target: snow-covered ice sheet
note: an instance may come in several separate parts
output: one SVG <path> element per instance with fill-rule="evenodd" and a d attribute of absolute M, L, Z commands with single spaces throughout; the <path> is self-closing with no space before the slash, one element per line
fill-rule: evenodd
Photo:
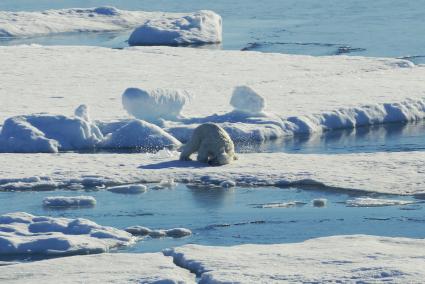
<path fill-rule="evenodd" d="M 425 184 L 424 174 L 425 162 L 425 152 L 390 152 L 335 155 L 268 153 L 239 154 L 236 162 L 220 167 L 210 167 L 197 162 L 178 161 L 178 153 L 163 150 L 156 154 L 97 154 L 88 156 L 74 153 L 54 154 L 1 154 L 0 175 L 7 178 L 0 179 L 0 190 L 17 190 L 40 189 L 60 187 L 74 189 L 88 188 L 145 182 L 159 182 L 173 179 L 178 182 L 188 182 L 219 186 L 225 180 L 240 186 L 255 186 L 272 185 L 284 187 L 289 186 L 306 186 L 321 187 L 326 186 L 335 190 L 350 189 L 383 193 L 404 194 L 416 194 L 424 192 Z"/>
<path fill-rule="evenodd" d="M 14 12 L 0 11 L 0 37 L 23 37 L 74 32 L 100 32 L 125 30 L 140 26 L 129 40 L 134 44 L 147 44 L 154 45 L 187 43 L 204 43 L 221 42 L 221 17 L 212 11 L 200 11 L 192 13 L 175 13 L 132 11 L 122 10 L 112 7 L 106 7 L 61 9 L 36 12 Z"/>
<path fill-rule="evenodd" d="M 85 283 L 195 283 L 195 275 L 191 273 L 187 270 L 174 265 L 172 257 L 166 257 L 159 253 L 133 254 L 126 253 L 110 254 L 103 254 L 84 256 L 75 256 L 41 261 L 30 263 L 12 265 L 7 267 L 0 267 L 0 283 L 46 283 L 57 284 L 59 279 L 61 283 L 79 283 L 83 281 Z"/>
<path fill-rule="evenodd" d="M 169 250 L 164 254 L 173 256 L 175 263 L 196 273 L 200 278 L 200 283 L 275 283 L 279 282 L 300 283 L 319 283 L 340 281 L 345 283 L 360 282 L 420 283 L 425 278 L 425 270 L 421 268 L 425 265 L 425 241 L 419 239 L 393 238 L 357 235 L 338 236 L 314 239 L 300 243 L 269 245 L 245 245 L 230 247 L 211 247 L 195 245 L 188 245 Z"/>
<path fill-rule="evenodd" d="M 183 106 L 182 113 L 188 118 L 179 124 L 165 123 L 165 129 L 178 139 L 184 140 L 196 124 L 208 121 L 220 122 L 233 137 L 267 139 L 296 133 L 320 131 L 324 129 L 344 128 L 377 123 L 420 119 L 425 116 L 425 84 L 422 79 L 425 74 L 425 67 L 413 66 L 407 61 L 396 59 L 349 57 L 316 57 L 232 51 L 218 51 L 161 47 L 141 47 L 118 50 L 94 47 L 53 47 L 19 46 L 21 47 L 0 47 L 0 71 L 3 81 L 1 92 L 2 102 L 0 109 L 0 123 L 9 117 L 31 113 L 44 112 L 58 114 L 72 114 L 74 107 L 84 103 L 90 107 L 92 119 L 103 121 L 118 119 L 128 119 L 128 115 L 120 102 L 122 93 L 128 88 L 154 89 L 159 88 L 175 90 L 182 89 L 193 95 L 193 99 Z M 262 115 L 232 113 L 231 98 L 235 86 L 251 86 L 265 100 L 266 106 Z M 28 110 L 28 101 L 33 103 Z"/>
<path fill-rule="evenodd" d="M 0 216 L 0 256 L 13 255 L 67 255 L 97 253 L 107 252 L 113 248 L 132 244 L 135 240 L 132 235 L 124 231 L 111 227 L 101 226 L 91 221 L 84 219 L 73 219 L 36 216 L 23 212 L 4 214 Z"/>

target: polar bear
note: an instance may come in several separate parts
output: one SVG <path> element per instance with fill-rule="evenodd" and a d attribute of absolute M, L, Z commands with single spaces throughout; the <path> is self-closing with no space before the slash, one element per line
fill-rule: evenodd
<path fill-rule="evenodd" d="M 197 161 L 204 163 L 207 163 L 214 166 L 229 164 L 232 160 L 236 160 L 237 158 L 234 151 L 234 144 L 228 133 L 221 127 L 213 123 L 204 123 L 195 129 L 189 142 L 182 147 L 182 151 L 180 156 L 180 160 L 190 160 L 190 155 L 198 151 Z"/>

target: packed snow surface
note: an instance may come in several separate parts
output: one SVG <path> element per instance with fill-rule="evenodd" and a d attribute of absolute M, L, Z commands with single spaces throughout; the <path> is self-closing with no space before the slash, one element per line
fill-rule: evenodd
<path fill-rule="evenodd" d="M 161 151 L 157 154 L 141 154 L 137 155 L 119 154 L 101 154 L 91 155 L 89 160 L 85 154 L 65 153 L 56 155 L 44 154 L 23 155 L 19 154 L 1 154 L 0 175 L 7 178 L 0 178 L 0 190 L 35 190 L 60 188 L 78 189 L 111 186 L 119 184 L 136 184 L 142 182 L 162 183 L 162 187 L 169 186 L 176 182 L 192 183 L 202 185 L 219 185 L 226 181 L 232 180 L 236 186 L 276 186 L 280 187 L 305 186 L 320 188 L 326 187 L 335 191 L 352 190 L 397 194 L 424 194 L 425 182 L 423 171 L 425 167 L 425 152 L 390 152 L 343 154 L 344 155 L 265 153 L 238 154 L 238 160 L 231 164 L 220 167 L 209 167 L 197 162 L 178 161 L 178 152 Z"/>
<path fill-rule="evenodd" d="M 147 21 L 142 25 L 136 28 L 130 36 L 128 41 L 130 45 L 174 45 L 205 44 L 218 43 L 222 42 L 222 20 L 221 16 L 211 11 L 206 10 L 202 10 L 195 13 L 176 16 L 163 17 Z"/>
<path fill-rule="evenodd" d="M 354 198 L 356 199 L 348 200 L 346 202 L 347 206 L 354 207 L 374 207 L 391 206 L 404 205 L 408 205 L 416 202 L 413 201 L 403 200 L 386 199 L 366 198 Z"/>
<path fill-rule="evenodd" d="M 53 207 L 51 208 L 60 207 L 62 208 L 67 207 L 91 207 L 96 205 L 96 201 L 94 197 L 90 196 L 70 196 L 72 197 L 66 196 L 53 196 L 49 197 L 46 197 L 43 201 L 43 206 L 48 207 Z"/>
<path fill-rule="evenodd" d="M 134 242 L 132 235 L 124 231 L 109 227 L 101 226 L 91 221 L 84 219 L 73 219 L 36 216 L 23 212 L 11 213 L 0 216 L 0 255 L 64 255 L 96 253 L 108 252 L 112 248 L 129 245 Z"/>
<path fill-rule="evenodd" d="M 159 89 L 145 90 L 137 88 L 127 88 L 122 96 L 122 104 L 129 114 L 139 119 L 155 123 L 160 121 L 160 119 L 175 120 L 181 115 L 181 111 L 184 105 L 189 101 L 190 97 L 188 93 L 183 90 Z"/>
<path fill-rule="evenodd" d="M 194 274 L 192 274 L 187 270 L 174 265 L 172 257 L 166 257 L 161 253 L 149 253 L 139 254 L 121 253 L 111 254 L 110 253 L 84 256 L 75 256 L 14 265 L 7 267 L 0 267 L 0 283 L 32 283 L 55 284 L 59 282 L 68 284 L 79 283 L 120 283 L 196 283 Z"/>
<path fill-rule="evenodd" d="M 187 245 L 166 251 L 165 254 L 173 256 L 175 264 L 188 269 L 200 276 L 200 283 L 265 283 L 286 282 L 293 283 L 364 282 L 419 283 L 425 276 L 425 272 L 422 268 L 425 264 L 425 241 L 420 239 L 393 238 L 358 235 L 338 236 L 314 239 L 300 243 L 269 245 L 243 245 L 231 247 L 211 247 L 195 245 Z"/>

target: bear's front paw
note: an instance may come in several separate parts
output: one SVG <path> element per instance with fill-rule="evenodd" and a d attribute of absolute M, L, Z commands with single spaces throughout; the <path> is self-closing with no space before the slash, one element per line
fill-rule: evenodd
<path fill-rule="evenodd" d="M 193 160 L 189 157 L 180 157 L 180 161 L 191 161 Z"/>

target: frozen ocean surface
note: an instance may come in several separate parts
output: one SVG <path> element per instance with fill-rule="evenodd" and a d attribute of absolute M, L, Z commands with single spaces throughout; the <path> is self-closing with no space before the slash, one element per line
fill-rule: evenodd
<path fill-rule="evenodd" d="M 120 9 L 149 11 L 186 12 L 208 9 L 216 12 L 223 17 L 223 44 L 219 46 L 209 46 L 209 48 L 217 48 L 315 55 L 338 55 L 342 54 L 368 56 L 405 57 L 417 63 L 423 63 L 425 54 L 423 46 L 425 46 L 423 18 L 423 8 L 425 1 L 390 1 L 380 0 L 371 2 L 366 0 L 356 1 L 344 1 L 326 0 L 322 1 L 302 0 L 281 1 L 277 0 L 256 1 L 250 0 L 225 1 L 189 0 L 182 1 L 160 0 L 139 1 L 116 0 L 102 1 L 98 0 L 88 1 L 74 0 L 60 1 L 2 0 L 0 4 L 0 10 L 11 11 L 34 11 L 75 7 L 114 6 Z M 120 33 L 83 33 L 11 40 L 0 39 L 1 45 L 37 43 L 47 45 L 96 45 L 119 48 L 127 45 L 126 41 L 131 31 Z"/>

